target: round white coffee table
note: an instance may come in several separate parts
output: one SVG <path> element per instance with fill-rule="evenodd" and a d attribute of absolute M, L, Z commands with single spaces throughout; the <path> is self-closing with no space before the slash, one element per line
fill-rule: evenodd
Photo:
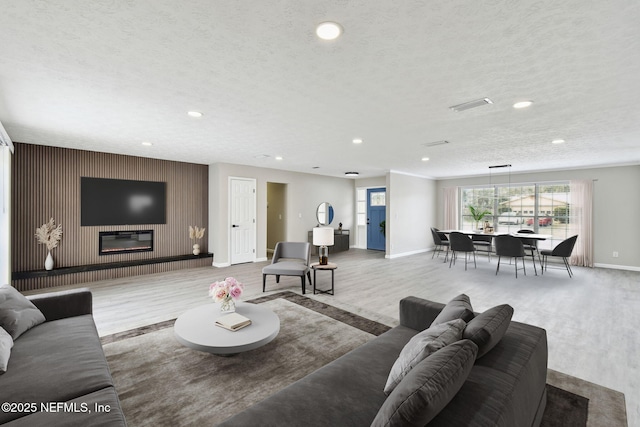
<path fill-rule="evenodd" d="M 236 312 L 252 320 L 252 324 L 237 331 L 231 331 L 215 325 L 216 320 L 225 315 L 220 310 L 220 305 L 215 303 L 204 305 L 188 310 L 177 318 L 174 327 L 174 333 L 178 342 L 187 347 L 200 351 L 221 355 L 231 355 L 255 349 L 269 343 L 278 335 L 280 328 L 280 320 L 274 312 L 264 306 L 249 303 L 240 302 L 236 304 Z"/>

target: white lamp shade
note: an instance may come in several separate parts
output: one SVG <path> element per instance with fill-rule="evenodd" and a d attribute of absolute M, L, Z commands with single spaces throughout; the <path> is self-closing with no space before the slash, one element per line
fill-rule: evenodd
<path fill-rule="evenodd" d="M 330 227 L 313 227 L 313 245 L 318 246 L 330 246 L 334 245 L 334 229 Z"/>

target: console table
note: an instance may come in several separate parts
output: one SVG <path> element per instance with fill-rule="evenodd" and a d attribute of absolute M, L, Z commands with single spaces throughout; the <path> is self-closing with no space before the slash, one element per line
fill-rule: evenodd
<path fill-rule="evenodd" d="M 329 253 L 330 254 L 349 250 L 350 242 L 350 230 L 342 230 L 334 229 L 334 245 L 328 247 Z M 313 245 L 313 232 L 309 230 L 308 235 L 308 241 L 311 246 L 311 255 L 317 255 L 318 251 L 318 247 Z"/>

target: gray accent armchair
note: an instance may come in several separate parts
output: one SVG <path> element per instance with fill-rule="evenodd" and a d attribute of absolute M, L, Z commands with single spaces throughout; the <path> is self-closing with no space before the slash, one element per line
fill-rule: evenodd
<path fill-rule="evenodd" d="M 280 276 L 300 276 L 302 289 L 302 294 L 305 294 L 306 282 L 305 275 L 309 280 L 309 284 L 311 284 L 310 265 L 311 245 L 307 242 L 278 242 L 275 248 L 271 264 L 263 268 L 263 293 L 266 289 L 266 275 L 276 275 L 276 283 L 279 283 Z"/>

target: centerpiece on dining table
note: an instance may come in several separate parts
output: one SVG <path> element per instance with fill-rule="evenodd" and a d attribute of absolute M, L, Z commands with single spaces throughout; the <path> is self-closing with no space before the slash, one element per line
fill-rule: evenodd
<path fill-rule="evenodd" d="M 244 285 L 232 277 L 228 277 L 223 281 L 216 281 L 209 286 L 209 296 L 212 297 L 215 302 L 220 302 L 220 308 L 223 313 L 235 312 L 235 301 L 239 299 L 244 289 Z"/>

